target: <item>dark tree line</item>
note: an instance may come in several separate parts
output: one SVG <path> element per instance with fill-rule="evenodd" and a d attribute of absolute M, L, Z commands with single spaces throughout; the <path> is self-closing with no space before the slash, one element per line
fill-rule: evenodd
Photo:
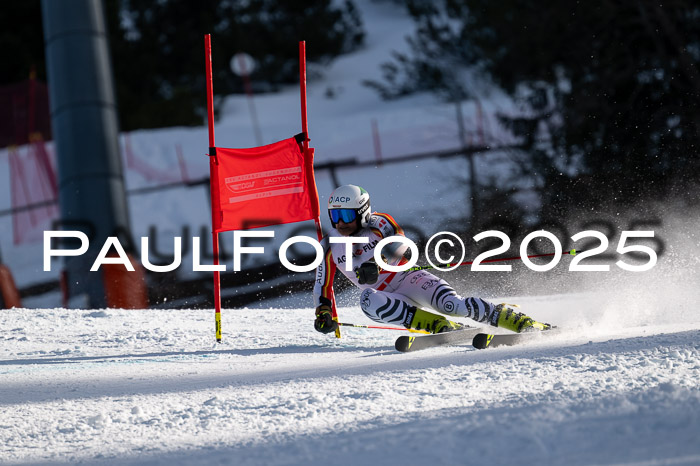
<path fill-rule="evenodd" d="M 586 209 L 608 201 L 633 203 L 640 199 L 698 195 L 693 189 L 700 179 L 700 4 L 690 0 L 672 0 L 661 2 L 626 0 L 583 2 L 548 2 L 532 0 L 441 0 L 435 1 L 405 0 L 405 5 L 417 24 L 417 33 L 409 38 L 410 53 L 397 55 L 383 67 L 384 81 L 367 83 L 389 99 L 421 91 L 437 92 L 447 100 L 474 98 L 474 76 L 493 82 L 524 107 L 520 115 L 500 115 L 503 122 L 521 139 L 529 161 L 524 167 L 524 174 L 534 177 L 542 188 L 545 208 L 556 215 L 576 205 Z"/>
<path fill-rule="evenodd" d="M 271 0 L 242 1 L 201 0 L 196 2 L 185 0 L 152 1 L 148 0 L 104 0 L 121 126 L 123 130 L 202 124 L 205 113 L 204 34 L 212 33 L 212 58 L 214 65 L 214 91 L 219 95 L 244 92 L 244 86 L 241 78 L 234 75 L 228 66 L 231 58 L 236 52 L 245 52 L 256 60 L 257 66 L 250 78 L 259 91 L 277 90 L 281 85 L 298 82 L 298 40 L 307 40 L 307 58 L 310 62 L 325 63 L 362 45 L 364 36 L 360 17 L 352 1 L 310 0 L 289 1 Z M 25 80 L 34 65 L 38 79 L 45 81 L 44 50 L 40 0 L 27 0 L 3 4 L 3 13 L 0 17 L 0 58 L 3 64 L 0 74 L 0 85 Z"/>
<path fill-rule="evenodd" d="M 205 33 L 212 33 L 212 60 L 214 64 L 214 91 L 221 96 L 244 91 L 242 79 L 233 74 L 229 67 L 230 58 L 237 52 L 245 52 L 256 60 L 257 66 L 250 80 L 262 91 L 276 90 L 280 85 L 298 82 L 298 40 L 307 40 L 307 60 L 323 63 L 360 46 L 364 38 L 359 15 L 349 0 L 337 6 L 330 0 L 306 0 L 289 2 L 276 0 L 236 1 L 202 0 L 195 2 L 184 0 L 170 0 L 166 2 L 154 2 L 150 0 L 110 0 L 111 10 L 112 49 L 122 124 L 127 129 L 171 126 L 175 124 L 201 124 L 204 116 L 204 70 L 203 37 Z"/>

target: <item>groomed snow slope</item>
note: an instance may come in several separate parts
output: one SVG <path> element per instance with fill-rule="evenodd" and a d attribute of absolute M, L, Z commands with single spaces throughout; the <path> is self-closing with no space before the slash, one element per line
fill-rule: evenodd
<path fill-rule="evenodd" d="M 675 219 L 663 205 L 664 220 L 654 231 L 668 246 L 654 271 L 611 278 L 605 273 L 574 275 L 570 295 L 501 298 L 522 305 L 525 312 L 566 329 L 562 335 L 525 346 L 477 351 L 465 346 L 399 355 L 392 347 L 398 331 L 346 329 L 341 340 L 314 332 L 308 295 L 295 304 L 267 301 L 253 309 L 223 310 L 224 343 L 215 344 L 213 310 L 101 310 L 17 309 L 0 311 L 0 464 L 234 464 L 238 465 L 477 464 L 700 464 L 700 315 L 697 311 L 698 265 L 697 215 L 678 205 Z M 373 160 L 371 121 L 377 120 L 384 158 L 458 147 L 454 108 L 426 94 L 384 103 L 360 81 L 380 77 L 379 64 L 389 59 L 390 50 L 405 50 L 404 36 L 413 31 L 413 23 L 391 3 L 358 2 L 368 34 L 366 48 L 338 59 L 318 79 L 309 78 L 309 124 L 318 163 L 347 158 Z M 428 234 L 444 229 L 444 221 L 467 214 L 459 182 L 445 174 L 465 174 L 465 161 L 429 161 L 339 172 L 342 183 L 360 183 L 372 193 L 376 208 L 392 213 L 401 225 L 421 224 Z M 167 245 L 188 225 L 193 233 L 209 226 L 206 191 L 185 189 L 129 197 L 133 236 L 142 237 L 156 224 L 160 243 Z M 174 147 L 180 143 L 192 179 L 206 175 L 206 127 L 132 132 L 133 150 L 151 165 L 177 172 Z M 299 88 L 291 86 L 278 94 L 255 96 L 266 143 L 299 132 Z M 42 249 L 35 244 L 13 245 L 11 217 L 0 220 L 0 250 L 20 286 L 57 278 L 59 267 L 42 272 Z M 217 127 L 217 145 L 235 147 L 254 146 L 245 96 L 227 97 Z M 0 150 L 0 208 L 10 208 L 9 166 Z M 351 297 L 339 297 L 343 321 L 369 324 Z M 486 117 L 510 106 L 493 94 L 482 101 Z M 25 306 L 54 307 L 60 300 L 57 294 L 23 302 Z M 327 172 L 317 173 L 322 202 L 334 185 Z M 477 168 L 482 176 L 505 167 L 484 156 Z M 128 189 L 144 187 L 144 180 L 134 172 L 126 172 Z M 474 103 L 464 103 L 470 132 L 476 126 Z M 592 212 L 580 222 L 619 216 L 620 212 Z M 329 87 L 337 93 L 334 99 L 323 97 Z M 645 219 L 646 212 L 633 212 L 632 219 Z M 458 289 L 475 293 L 473 282 Z M 486 127 L 491 137 L 498 127 Z"/>
<path fill-rule="evenodd" d="M 700 464 L 700 318 L 690 310 L 666 312 L 674 319 L 659 319 L 643 312 L 625 314 L 609 305 L 609 295 L 579 295 L 515 298 L 530 313 L 568 328 L 565 334 L 524 346 L 477 351 L 468 346 L 435 349 L 411 354 L 395 353 L 392 342 L 400 331 L 346 329 L 341 340 L 314 332 L 309 309 L 225 310 L 223 316 L 224 342 L 214 344 L 213 311 L 133 310 L 11 310 L 0 312 L 0 412 L 0 464 L 63 464 L 79 462 L 121 464 L 241 464 L 245 465 L 360 464 Z M 340 308 L 342 320 L 370 324 L 357 307 Z"/>

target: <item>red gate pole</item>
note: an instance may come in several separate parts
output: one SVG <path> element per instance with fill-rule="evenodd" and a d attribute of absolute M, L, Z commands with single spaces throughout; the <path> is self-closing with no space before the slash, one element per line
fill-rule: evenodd
<path fill-rule="evenodd" d="M 221 315 L 220 272 L 218 269 L 219 261 L 219 240 L 217 228 L 218 223 L 217 215 L 219 203 L 218 182 L 218 162 L 216 154 L 214 123 L 213 88 L 211 52 L 211 35 L 206 33 L 205 38 L 206 85 L 207 93 L 207 108 L 209 143 L 210 169 L 210 189 L 212 221 L 212 241 L 214 269 L 214 293 L 215 315 L 215 333 L 217 342 L 222 342 Z"/>
<path fill-rule="evenodd" d="M 306 64 L 305 41 L 299 41 L 300 84 L 301 110 L 302 131 L 305 135 L 303 146 L 305 153 L 308 153 L 309 149 L 309 136 L 308 131 L 307 108 L 306 85 Z M 315 219 L 315 223 L 318 241 L 322 241 L 323 235 L 320 218 L 320 216 Z M 338 317 L 334 293 L 335 292 L 331 291 L 332 309 L 332 316 L 334 321 L 338 322 Z M 339 325 L 334 332 L 337 338 L 341 338 L 340 327 Z"/>

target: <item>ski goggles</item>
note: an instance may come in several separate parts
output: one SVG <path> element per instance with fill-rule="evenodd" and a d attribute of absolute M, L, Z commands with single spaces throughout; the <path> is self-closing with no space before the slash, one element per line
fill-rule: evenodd
<path fill-rule="evenodd" d="M 354 209 L 330 209 L 329 212 L 333 224 L 338 223 L 341 219 L 345 223 L 350 223 L 357 218 L 357 211 Z"/>

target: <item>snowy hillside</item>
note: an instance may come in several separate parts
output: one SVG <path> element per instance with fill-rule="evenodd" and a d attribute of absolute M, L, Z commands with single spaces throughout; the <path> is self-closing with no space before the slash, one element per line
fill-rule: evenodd
<path fill-rule="evenodd" d="M 0 464 L 233 464 L 239 465 L 416 464 L 636 464 L 641 465 L 700 464 L 700 318 L 695 310 L 668 310 L 669 320 L 609 308 L 607 295 L 572 295 L 515 299 L 534 315 L 567 326 L 566 334 L 521 347 L 476 350 L 465 346 L 402 354 L 392 348 L 397 331 L 348 329 L 341 340 L 314 332 L 307 309 L 224 310 L 224 342 L 213 344 L 213 314 L 209 311 L 105 311 L 17 310 L 0 314 L 0 406 Z M 364 319 L 358 307 L 339 309 L 345 320 L 360 322 Z"/>
<path fill-rule="evenodd" d="M 213 309 L 61 310 L 58 291 L 23 301 L 27 309 L 0 310 L 0 464 L 74 464 L 389 465 L 633 464 L 637 465 L 700 464 L 700 315 L 696 299 L 700 283 L 697 219 L 684 205 L 646 206 L 643 212 L 596 211 L 577 220 L 570 234 L 615 221 L 614 228 L 642 220 L 636 229 L 653 228 L 663 254 L 652 271 L 568 272 L 569 256 L 550 273 L 495 274 L 486 272 L 443 274 L 461 293 L 521 305 L 523 312 L 564 329 L 560 335 L 516 347 L 478 351 L 467 345 L 403 354 L 394 351 L 394 339 L 404 331 L 344 328 L 341 340 L 314 332 L 310 295 L 303 294 L 256 303 L 244 309 L 223 309 L 223 343 L 215 344 Z M 404 38 L 414 27 L 391 2 L 358 1 L 367 35 L 367 48 L 337 59 L 316 78 L 309 63 L 309 128 L 317 164 L 346 159 L 374 161 L 373 120 L 379 130 L 382 158 L 459 147 L 455 108 L 425 94 L 385 103 L 360 82 L 380 77 L 379 65 L 390 57 L 390 50 L 405 50 Z M 431 159 L 338 171 L 339 182 L 360 184 L 371 193 L 373 207 L 429 235 L 468 215 L 464 159 Z M 210 217 L 206 188 L 201 185 L 128 196 L 134 238 L 155 234 L 161 251 L 170 252 L 174 236 L 208 234 Z M 170 176 L 183 173 L 176 151 L 180 147 L 189 181 L 208 175 L 206 127 L 135 131 L 127 137 L 138 159 Z M 50 272 L 43 272 L 41 243 L 14 244 L 11 216 L 0 217 L 0 251 L 20 287 L 57 279 L 59 261 Z M 277 94 L 254 97 L 265 144 L 300 132 L 299 89 L 295 85 Z M 216 131 L 217 146 L 246 147 L 256 145 L 245 96 L 231 96 L 224 101 Z M 475 103 L 465 103 L 464 112 L 471 138 L 482 123 L 487 145 L 509 141 L 497 126 L 493 113 L 511 108 L 504 98 L 492 93 L 482 100 L 485 120 L 478 123 Z M 340 321 L 371 325 L 358 306 L 356 289 L 338 295 Z M 0 211 L 11 208 L 8 151 L 0 150 Z M 485 177 L 510 169 L 509 159 L 477 157 L 477 171 Z M 125 172 L 128 190 L 158 185 L 134 169 Z M 318 171 L 317 182 L 322 205 L 334 185 L 329 171 Z M 281 226 L 269 250 L 274 250 L 295 226 Z M 179 275 L 190 274 L 191 254 L 185 253 Z M 612 231 L 609 253 L 614 250 L 621 231 Z M 222 246 L 231 251 L 231 234 L 221 235 Z"/>
<path fill-rule="evenodd" d="M 272 300 L 252 309 L 223 309 L 223 343 L 214 343 L 214 310 L 111 310 L 17 309 L 0 312 L 0 464 L 222 464 L 239 465 L 474 464 L 637 465 L 700 464 L 700 315 L 696 307 L 698 282 L 696 258 L 684 258 L 685 243 L 672 237 L 666 260 L 647 274 L 575 275 L 579 282 L 599 283 L 596 292 L 556 295 L 491 297 L 496 302 L 518 303 L 530 315 L 560 327 L 563 333 L 521 346 L 476 350 L 466 345 L 401 354 L 394 350 L 394 339 L 404 331 L 344 328 L 342 339 L 313 331 L 313 314 L 302 297 L 298 308 L 277 308 Z M 340 321 L 371 324 L 356 304 L 339 308 Z M 353 302 L 351 292 L 342 301 Z"/>

